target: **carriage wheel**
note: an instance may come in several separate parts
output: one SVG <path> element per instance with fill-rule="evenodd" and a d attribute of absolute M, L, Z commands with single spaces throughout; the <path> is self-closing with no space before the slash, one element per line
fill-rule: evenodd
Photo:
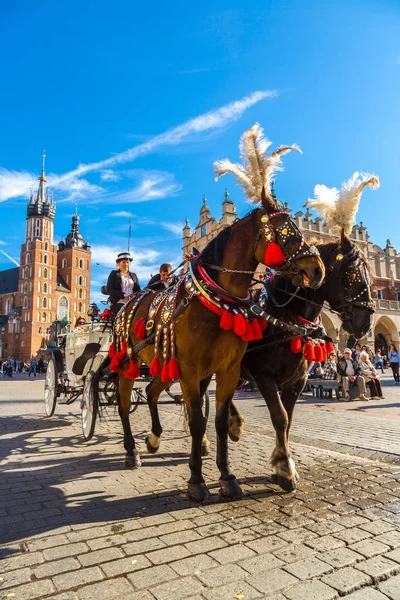
<path fill-rule="evenodd" d="M 47 417 L 51 417 L 54 413 L 56 405 L 57 393 L 57 371 L 55 359 L 53 354 L 51 354 L 46 371 L 45 379 L 44 400 L 45 406 L 45 410 Z"/>
<path fill-rule="evenodd" d="M 133 387 L 131 394 L 131 404 L 129 412 L 132 413 L 136 411 L 138 407 L 140 401 L 140 397 L 138 391 L 134 388 Z"/>
<path fill-rule="evenodd" d="M 90 370 L 86 376 L 85 379 L 81 404 L 82 428 L 84 438 L 87 442 L 93 437 L 98 409 L 97 397 L 95 383 L 93 380 L 94 375 L 94 371 Z"/>

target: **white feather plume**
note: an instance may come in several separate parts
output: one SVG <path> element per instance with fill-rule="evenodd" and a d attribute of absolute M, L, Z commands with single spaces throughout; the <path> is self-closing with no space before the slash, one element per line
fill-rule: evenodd
<path fill-rule="evenodd" d="M 280 146 L 270 155 L 266 154 L 271 142 L 263 136 L 263 130 L 257 122 L 251 128 L 244 132 L 241 138 L 239 147 L 241 156 L 242 163 L 238 164 L 231 163 L 228 159 L 214 162 L 214 170 L 216 177 L 216 181 L 222 176 L 228 173 L 233 173 L 237 178 L 236 183 L 243 185 L 246 194 L 250 202 L 257 204 L 261 202 L 262 189 L 264 188 L 267 196 L 270 195 L 270 189 L 271 181 L 275 173 L 284 169 L 280 157 L 294 149 L 300 153 L 300 148 L 294 144 L 290 146 Z"/>
<path fill-rule="evenodd" d="M 306 205 L 315 210 L 326 223 L 327 227 L 335 233 L 341 234 L 342 228 L 347 235 L 351 234 L 352 229 L 356 222 L 356 217 L 362 192 L 367 187 L 378 188 L 380 184 L 379 179 L 377 176 L 366 173 L 355 172 L 349 180 L 343 183 L 340 191 L 336 188 L 329 188 L 323 185 L 316 185 L 314 190 L 315 198 L 309 199 Z"/>

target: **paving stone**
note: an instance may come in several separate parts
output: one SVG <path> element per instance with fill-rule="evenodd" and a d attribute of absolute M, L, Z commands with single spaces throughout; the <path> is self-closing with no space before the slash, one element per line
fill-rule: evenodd
<path fill-rule="evenodd" d="M 80 568 L 79 562 L 73 558 L 69 557 L 61 560 L 54 561 L 48 562 L 37 567 L 33 567 L 32 570 L 33 575 L 39 579 L 47 577 L 50 578 L 58 574 L 64 573 L 68 571 L 72 571 Z"/>
<path fill-rule="evenodd" d="M 220 563 L 223 564 L 230 563 L 234 563 L 255 556 L 255 552 L 246 546 L 242 544 L 237 544 L 231 546 L 210 552 L 210 556 Z"/>
<path fill-rule="evenodd" d="M 279 531 L 278 536 L 288 542 L 295 544 L 303 543 L 307 540 L 317 539 L 318 535 L 314 532 L 310 531 L 309 529 L 303 528 L 299 528 L 294 530 L 289 530 Z"/>
<path fill-rule="evenodd" d="M 323 536 L 329 534 L 333 534 L 340 531 L 345 528 L 339 523 L 330 519 L 329 521 L 321 523 L 314 523 L 307 526 L 309 530 L 320 536 Z"/>
<path fill-rule="evenodd" d="M 400 600 L 400 575 L 391 578 L 385 581 L 379 583 L 378 588 L 382 593 L 387 595 L 391 600 Z"/>
<path fill-rule="evenodd" d="M 176 572 L 172 568 L 167 565 L 161 565 L 152 567 L 133 573 L 127 575 L 128 579 L 133 585 L 136 590 L 141 589 L 147 589 L 152 586 L 176 578 Z"/>
<path fill-rule="evenodd" d="M 285 596 L 290 600 L 333 600 L 339 597 L 336 590 L 317 580 L 310 582 L 302 582 L 285 591 Z"/>
<path fill-rule="evenodd" d="M 317 537 L 305 540 L 304 544 L 308 546 L 314 550 L 319 552 L 323 552 L 336 549 L 337 548 L 345 546 L 345 542 L 336 538 L 331 535 L 327 535 L 319 538 Z"/>
<path fill-rule="evenodd" d="M 180 545 L 166 548 L 152 552 L 146 554 L 146 556 L 154 565 L 166 563 L 184 558 L 190 555 L 190 552 L 184 546 Z"/>
<path fill-rule="evenodd" d="M 114 577 L 126 573 L 130 573 L 136 571 L 140 569 L 144 569 L 151 566 L 150 561 L 145 557 L 141 555 L 139 555 L 132 557 L 124 558 L 110 562 L 101 564 L 101 568 L 108 577 Z"/>
<path fill-rule="evenodd" d="M 211 536 L 213 537 L 203 539 L 200 541 L 187 543 L 185 546 L 191 554 L 195 554 L 206 553 L 216 549 L 222 548 L 227 546 L 227 542 L 216 536 Z"/>
<path fill-rule="evenodd" d="M 15 598 L 15 600 L 32 600 L 43 596 L 48 595 L 55 591 L 54 586 L 50 580 L 43 580 L 34 582 L 23 585 L 18 586 L 9 588 L 6 594 L 2 597 L 7 598 Z M 14 593 L 14 596 L 9 595 Z"/>
<path fill-rule="evenodd" d="M 265 572 L 279 568 L 284 566 L 284 562 L 280 560 L 271 554 L 265 554 L 261 555 L 258 555 L 240 562 L 240 566 L 242 567 L 252 574 L 256 574 L 261 572 Z"/>
<path fill-rule="evenodd" d="M 243 579 L 249 574 L 239 566 L 235 564 L 226 564 L 213 569 L 203 572 L 197 576 L 207 587 L 215 587 L 230 583 L 233 580 L 238 580 Z"/>
<path fill-rule="evenodd" d="M 1 588 L 5 588 L 14 587 L 24 583 L 31 582 L 30 573 L 30 568 L 25 568 L 5 573 L 2 575 Z"/>
<path fill-rule="evenodd" d="M 200 581 L 192 577 L 184 578 L 162 584 L 151 589 L 151 593 L 155 596 L 157 600 L 179 600 L 182 598 L 191 597 L 196 594 L 202 594 L 206 589 Z"/>
<path fill-rule="evenodd" d="M 266 538 L 261 538 L 256 540 L 247 542 L 246 546 L 250 548 L 259 554 L 263 554 L 277 550 L 284 547 L 287 547 L 288 545 L 286 541 L 277 536 L 270 536 Z"/>
<path fill-rule="evenodd" d="M 344 541 L 349 545 L 353 544 L 365 539 L 372 537 L 372 534 L 368 532 L 357 527 L 353 528 L 347 529 L 338 532 L 334 534 L 334 538 L 335 537 Z"/>
<path fill-rule="evenodd" d="M 133 589 L 129 582 L 124 578 L 118 578 L 91 585 L 78 589 L 78 594 L 79 600 L 128 600 L 126 599 L 132 600 Z M 145 600 L 145 596 L 141 598 Z M 149 593 L 149 598 L 151 598 Z"/>
<path fill-rule="evenodd" d="M 170 563 L 171 568 L 173 568 L 180 576 L 184 576 L 193 574 L 198 575 L 199 573 L 218 566 L 219 563 L 210 556 L 206 554 L 197 555 Z"/>
<path fill-rule="evenodd" d="M 375 582 L 379 581 L 397 573 L 400 571 L 400 565 L 392 561 L 380 556 L 376 556 L 358 564 L 356 568 L 363 572 L 372 577 Z"/>
<path fill-rule="evenodd" d="M 389 551 L 390 549 L 388 545 L 383 544 L 375 539 L 368 539 L 357 543 L 350 546 L 350 549 L 361 554 L 366 558 L 369 558 Z"/>
<path fill-rule="evenodd" d="M 28 547 L 31 552 L 38 550 L 42 550 L 48 548 L 59 546 L 70 543 L 66 535 L 55 535 L 51 536 L 29 541 L 27 543 Z"/>
<path fill-rule="evenodd" d="M 88 546 L 83 543 L 74 543 L 52 548 L 44 551 L 43 553 L 46 560 L 52 560 L 59 559 L 71 556 L 76 556 L 84 553 L 88 551 Z"/>
<path fill-rule="evenodd" d="M 268 600 L 272 593 L 281 591 L 298 582 L 298 579 L 281 569 L 275 569 L 267 573 L 263 573 L 246 578 L 246 582 L 257 590 L 267 595 Z"/>
<path fill-rule="evenodd" d="M 340 595 L 344 595 L 359 589 L 364 586 L 372 583 L 372 579 L 364 573 L 353 567 L 345 567 L 323 577 L 322 582 L 338 590 Z"/>
<path fill-rule="evenodd" d="M 326 562 L 335 568 L 339 568 L 352 565 L 364 559 L 364 557 L 360 554 L 348 548 L 340 548 L 323 553 L 320 557 L 324 562 Z"/>
<path fill-rule="evenodd" d="M 323 562 L 314 556 L 310 556 L 305 559 L 289 564 L 285 565 L 285 570 L 297 577 L 299 579 L 303 580 L 323 575 L 324 574 L 333 571 L 333 568 L 328 564 Z"/>
<path fill-rule="evenodd" d="M 169 534 L 163 536 L 159 539 L 168 546 L 171 546 L 177 544 L 184 544 L 201 539 L 201 537 L 198 533 L 193 530 L 188 530 Z"/>
<path fill-rule="evenodd" d="M 276 557 L 286 563 L 291 563 L 299 561 L 316 553 L 309 547 L 303 544 L 298 544 L 296 545 L 290 545 L 290 546 L 273 552 Z"/>
<path fill-rule="evenodd" d="M 385 558 L 389 558 L 389 559 L 394 561 L 398 563 L 400 563 L 400 548 L 392 551 L 385 554 Z"/>
<path fill-rule="evenodd" d="M 166 544 L 158 538 L 150 538 L 150 539 L 132 543 L 127 544 L 122 546 L 122 548 L 126 554 L 131 555 L 141 554 L 162 548 L 167 548 Z"/>
<path fill-rule="evenodd" d="M 70 588 L 74 588 L 83 585 L 104 579 L 104 576 L 99 567 L 93 567 L 69 572 L 64 574 L 58 575 L 53 578 L 53 582 L 57 590 L 66 590 Z"/>
<path fill-rule="evenodd" d="M 366 523 L 359 526 L 360 528 L 373 534 L 374 536 L 382 534 L 395 528 L 392 524 L 382 520 L 375 521 Z"/>
<path fill-rule="evenodd" d="M 388 600 L 388 597 L 375 589 L 370 587 L 364 588 L 353 593 L 348 596 L 346 596 L 346 600 Z"/>
<path fill-rule="evenodd" d="M 4 572 L 11 571 L 38 564 L 43 563 L 45 560 L 42 552 L 29 552 L 27 553 L 23 553 L 18 555 L 14 555 L 8 558 L 1 559 L 1 570 L 4 574 Z"/>
<path fill-rule="evenodd" d="M 223 534 L 222 533 L 221 538 L 229 544 L 233 544 L 242 543 L 248 542 L 260 537 L 260 535 L 253 530 L 245 528 L 246 529 L 237 530 L 229 533 Z"/>
<path fill-rule="evenodd" d="M 127 543 L 127 538 L 123 535 L 115 535 L 88 540 L 87 539 L 87 543 L 90 549 L 94 551 L 115 546 L 120 546 L 123 544 Z M 157 540 L 157 538 L 150 538 L 153 540 Z"/>
<path fill-rule="evenodd" d="M 251 587 L 248 583 L 242 580 L 242 581 L 233 582 L 220 587 L 215 587 L 210 590 L 203 591 L 202 596 L 208 600 L 233 600 L 238 597 L 247 600 L 251 600 L 256 598 L 260 598 L 260 592 Z M 284 600 L 283 595 L 281 600 Z"/>
<path fill-rule="evenodd" d="M 394 549 L 395 548 L 400 547 L 400 531 L 389 531 L 376 537 L 375 539 L 380 542 L 389 546 Z"/>

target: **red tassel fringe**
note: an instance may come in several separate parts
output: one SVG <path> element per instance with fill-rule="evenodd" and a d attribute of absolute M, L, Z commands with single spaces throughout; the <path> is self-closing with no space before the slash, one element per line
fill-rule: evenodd
<path fill-rule="evenodd" d="M 233 329 L 234 323 L 233 315 L 228 311 L 224 310 L 221 317 L 220 324 L 220 328 L 227 331 Z"/>
<path fill-rule="evenodd" d="M 321 346 L 318 344 L 317 343 L 314 347 L 315 360 L 318 362 L 322 362 L 323 356 L 323 354 Z"/>
<path fill-rule="evenodd" d="M 108 353 L 110 358 L 114 358 L 116 351 L 115 343 L 114 342 L 110 345 Z"/>
<path fill-rule="evenodd" d="M 160 376 L 161 374 L 161 367 L 159 359 L 156 357 L 154 357 L 150 365 L 150 375 L 155 376 L 153 377 Z"/>
<path fill-rule="evenodd" d="M 260 318 L 259 317 L 258 322 L 260 326 L 262 331 L 264 331 L 268 326 L 268 322 L 264 319 Z"/>
<path fill-rule="evenodd" d="M 146 329 L 145 322 L 143 318 L 140 318 L 135 324 L 133 328 L 133 332 L 139 340 L 141 340 L 145 339 L 146 335 Z"/>
<path fill-rule="evenodd" d="M 326 350 L 328 355 L 336 350 L 333 343 L 329 341 L 327 342 L 326 343 Z"/>
<path fill-rule="evenodd" d="M 136 379 L 140 374 L 140 370 L 135 360 L 131 360 L 130 362 L 130 366 L 128 370 L 124 372 L 124 377 L 130 379 Z"/>
<path fill-rule="evenodd" d="M 239 313 L 234 316 L 234 331 L 237 335 L 241 337 L 245 335 L 247 331 L 247 323 L 245 319 L 241 313 Z"/>
<path fill-rule="evenodd" d="M 165 361 L 162 368 L 161 374 L 161 378 L 163 382 L 169 382 L 171 379 L 169 371 L 169 362 L 167 361 Z"/>
<path fill-rule="evenodd" d="M 327 358 L 327 352 L 326 345 L 325 343 L 321 343 L 322 357 L 322 361 L 325 362 L 326 362 Z"/>
<path fill-rule="evenodd" d="M 249 321 L 246 321 L 246 330 L 245 334 L 241 336 L 243 340 L 249 342 L 254 340 L 253 331 L 252 327 Z"/>
<path fill-rule="evenodd" d="M 110 370 L 114 372 L 118 372 L 121 371 L 121 362 L 125 356 L 126 355 L 127 345 L 126 341 L 125 339 L 122 343 L 121 350 L 120 352 L 115 352 L 115 344 L 114 347 L 111 352 L 114 352 L 110 365 Z M 110 352 L 111 348 L 113 344 L 111 344 L 109 352 Z"/>
<path fill-rule="evenodd" d="M 294 353 L 301 353 L 302 351 L 302 349 L 301 338 L 297 337 L 292 339 L 290 345 L 291 351 Z"/>
<path fill-rule="evenodd" d="M 304 347 L 304 357 L 307 361 L 312 362 L 316 360 L 315 356 L 314 347 L 312 343 L 307 341 Z"/>
<path fill-rule="evenodd" d="M 256 319 L 255 319 L 251 321 L 251 325 L 253 334 L 253 339 L 256 340 L 261 339 L 262 337 L 262 329 L 258 320 Z"/>
<path fill-rule="evenodd" d="M 176 359 L 175 356 L 172 356 L 169 362 L 169 374 L 172 380 L 173 379 L 179 379 L 180 375 L 180 372 L 178 364 Z"/>
<path fill-rule="evenodd" d="M 281 265 L 285 260 L 285 256 L 282 250 L 279 245 L 275 242 L 271 242 L 267 246 L 264 257 L 264 261 L 263 261 L 266 266 L 272 267 Z"/>

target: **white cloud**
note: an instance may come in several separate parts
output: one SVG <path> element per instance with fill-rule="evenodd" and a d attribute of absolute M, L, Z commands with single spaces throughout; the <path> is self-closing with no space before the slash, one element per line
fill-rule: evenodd
<path fill-rule="evenodd" d="M 100 180 L 103 181 L 117 181 L 120 179 L 120 175 L 118 174 L 114 171 L 110 169 L 106 169 L 101 172 L 100 176 Z"/>
<path fill-rule="evenodd" d="M 164 222 L 160 223 L 160 224 L 162 228 L 175 234 L 178 236 L 182 236 L 183 224 L 179 223 L 175 223 Z"/>
<path fill-rule="evenodd" d="M 24 196 L 28 196 L 31 187 L 37 187 L 37 176 L 25 171 L 20 172 L 16 171 L 10 171 L 0 167 L 0 202 L 12 198 Z"/>
<path fill-rule="evenodd" d="M 139 185 L 132 189 L 120 192 L 114 195 L 114 200 L 121 203 L 132 203 L 143 202 L 173 196 L 177 194 L 182 189 L 181 185 L 175 182 L 173 174 L 155 171 L 145 171 L 139 184 Z"/>
<path fill-rule="evenodd" d="M 126 211 L 117 211 L 119 212 L 110 213 L 106 216 L 113 217 L 117 217 L 132 218 L 135 216 L 134 214 Z"/>
<path fill-rule="evenodd" d="M 118 254 L 119 253 L 127 250 L 123 245 L 107 246 L 109 245 L 100 245 L 94 244 L 92 247 L 92 264 L 99 263 L 99 266 L 106 267 L 115 268 L 115 261 Z M 152 263 L 159 257 L 160 253 L 157 251 L 152 249 L 144 250 L 137 250 L 132 247 L 131 252 L 135 269 L 145 266 Z"/>

